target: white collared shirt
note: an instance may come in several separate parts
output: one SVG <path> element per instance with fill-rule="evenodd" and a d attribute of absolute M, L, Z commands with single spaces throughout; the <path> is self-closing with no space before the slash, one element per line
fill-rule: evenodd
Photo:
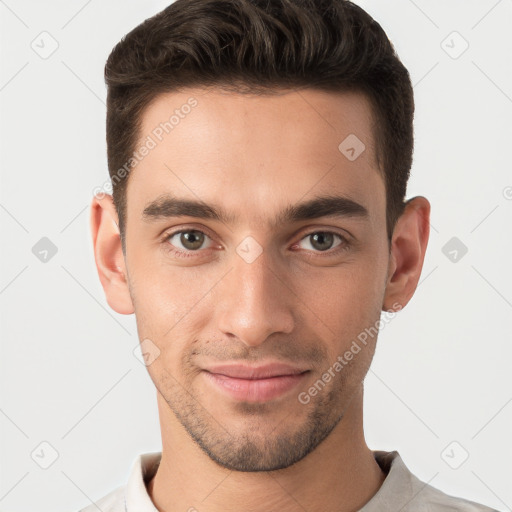
<path fill-rule="evenodd" d="M 404 463 L 398 452 L 373 451 L 374 456 L 379 465 L 387 475 L 383 483 L 375 495 L 358 512 L 447 512 L 451 511 L 462 512 L 498 512 L 493 509 L 471 501 L 451 496 L 423 482 L 411 473 Z M 134 463 L 127 484 L 112 491 L 101 499 L 82 509 L 78 512 L 111 512 L 158 512 L 147 491 L 146 485 L 151 479 L 157 470 L 161 457 L 161 452 L 139 454 Z"/>

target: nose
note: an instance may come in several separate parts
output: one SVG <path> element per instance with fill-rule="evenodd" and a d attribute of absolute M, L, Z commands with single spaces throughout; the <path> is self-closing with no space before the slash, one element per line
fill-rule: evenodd
<path fill-rule="evenodd" d="M 279 271 L 272 268 L 270 258 L 264 250 L 255 260 L 249 263 L 235 253 L 233 260 L 233 265 L 231 270 L 222 281 L 218 290 L 217 327 L 224 335 L 237 338 L 247 346 L 252 347 L 260 345 L 271 335 L 275 333 L 292 333 L 294 326 L 294 320 L 292 306 L 292 301 L 293 294 L 286 282 L 286 275 L 279 275 Z"/>

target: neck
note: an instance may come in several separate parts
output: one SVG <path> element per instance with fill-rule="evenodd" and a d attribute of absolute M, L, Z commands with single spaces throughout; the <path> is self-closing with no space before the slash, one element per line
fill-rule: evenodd
<path fill-rule="evenodd" d="M 285 469 L 263 472 L 236 472 L 222 467 L 210 459 L 195 443 L 174 416 L 163 398 L 158 393 L 158 402 L 162 432 L 162 458 L 156 474 L 148 484 L 148 492 L 155 506 L 162 512 L 188 511 L 217 512 L 228 510 L 250 510 L 256 512 L 265 512 L 278 509 L 283 512 L 296 512 L 306 510 L 320 510 L 328 512 L 352 512 L 360 509 L 373 497 L 382 484 L 386 476 L 375 460 L 364 439 L 362 420 L 363 387 L 352 400 L 343 418 L 325 440 L 302 460 Z"/>

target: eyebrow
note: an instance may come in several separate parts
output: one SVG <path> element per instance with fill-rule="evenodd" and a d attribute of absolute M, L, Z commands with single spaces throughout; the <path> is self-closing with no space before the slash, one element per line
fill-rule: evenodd
<path fill-rule="evenodd" d="M 326 195 L 314 198 L 310 200 L 287 206 L 275 218 L 270 220 L 270 225 L 274 226 L 325 217 L 338 218 L 356 217 L 368 220 L 369 214 L 367 208 L 351 199 L 343 196 Z M 169 194 L 165 194 L 146 205 L 142 213 L 143 220 L 150 222 L 169 218 L 185 216 L 219 221 L 225 224 L 234 224 L 239 220 L 239 216 L 228 212 L 221 206 L 194 200 L 178 198 Z"/>

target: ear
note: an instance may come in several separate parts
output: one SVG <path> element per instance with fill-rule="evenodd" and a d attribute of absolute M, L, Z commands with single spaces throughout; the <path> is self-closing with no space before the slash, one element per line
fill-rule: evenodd
<path fill-rule="evenodd" d="M 430 231 L 430 202 L 424 197 L 418 196 L 407 201 L 404 211 L 397 221 L 393 232 L 391 244 L 391 251 L 388 269 L 388 275 L 382 309 L 386 311 L 396 311 L 404 307 L 412 297 L 416 289 L 421 273 Z"/>
<path fill-rule="evenodd" d="M 112 196 L 107 194 L 101 194 L 101 196 L 94 196 L 91 205 L 90 225 L 92 234 L 95 260 L 99 278 L 105 293 L 108 304 L 116 312 L 122 314 L 132 314 L 134 310 L 128 286 L 125 259 L 122 250 L 117 214 Z"/>

